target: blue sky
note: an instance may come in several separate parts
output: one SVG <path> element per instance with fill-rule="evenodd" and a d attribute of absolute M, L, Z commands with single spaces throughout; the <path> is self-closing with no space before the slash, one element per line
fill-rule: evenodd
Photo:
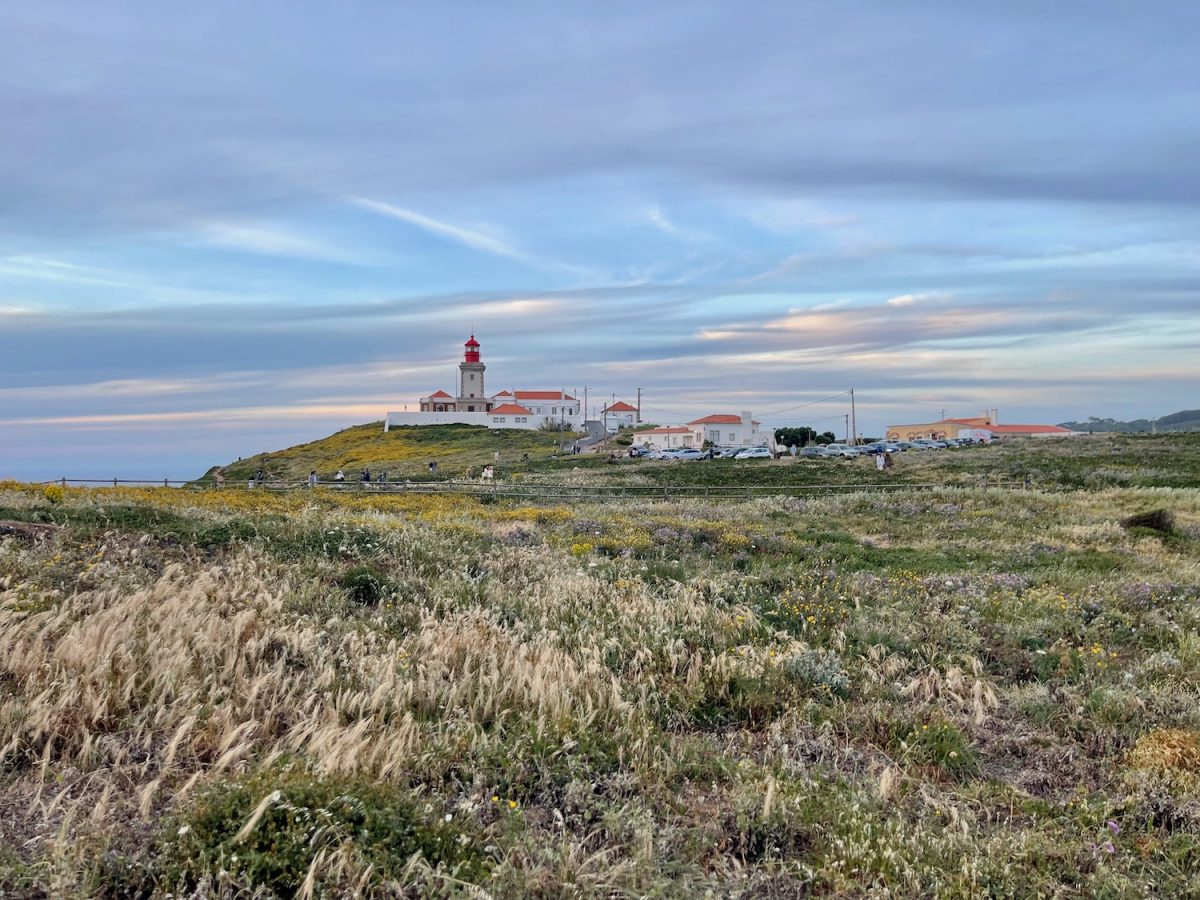
<path fill-rule="evenodd" d="M 494 387 L 565 388 L 631 399 L 644 387 L 646 416 L 658 422 L 747 408 L 775 423 L 840 427 L 845 402 L 808 403 L 854 386 L 861 430 L 998 406 L 1003 422 L 1153 416 L 1200 404 L 1200 59 L 1197 3 L 783 3 L 529 4 L 5 2 L 0 13 L 0 476 L 191 476 L 213 464 L 373 420 L 451 382 L 463 339 L 474 328 Z"/>

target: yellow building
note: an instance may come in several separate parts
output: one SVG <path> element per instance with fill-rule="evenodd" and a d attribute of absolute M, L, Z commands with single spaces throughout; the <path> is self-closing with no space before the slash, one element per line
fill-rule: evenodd
<path fill-rule="evenodd" d="M 948 418 L 929 423 L 889 425 L 886 434 L 886 440 L 912 441 L 920 439 L 942 440 L 964 436 L 978 437 L 981 431 L 995 438 L 1026 436 L 1036 437 L 1065 436 L 1072 434 L 1069 430 L 1056 425 L 998 424 L 998 410 L 992 409 L 984 412 L 981 416 L 969 418 Z"/>

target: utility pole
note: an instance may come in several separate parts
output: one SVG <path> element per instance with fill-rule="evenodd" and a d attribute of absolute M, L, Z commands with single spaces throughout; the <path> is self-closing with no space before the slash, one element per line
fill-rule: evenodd
<path fill-rule="evenodd" d="M 639 425 L 642 421 L 641 416 L 642 396 L 643 388 L 639 387 L 637 389 L 637 406 L 636 421 Z"/>
<path fill-rule="evenodd" d="M 583 410 L 583 420 L 585 429 L 586 431 L 586 425 L 588 418 L 588 386 L 585 385 L 583 390 L 584 394 L 582 412 Z"/>
<path fill-rule="evenodd" d="M 844 414 L 844 432 L 846 436 L 845 440 L 849 444 L 849 421 L 850 417 L 849 414 Z"/>
<path fill-rule="evenodd" d="M 856 422 L 855 399 L 855 393 L 853 388 L 850 389 L 851 409 L 851 436 L 848 442 L 850 446 L 857 446 L 857 435 L 858 435 Z"/>
<path fill-rule="evenodd" d="M 945 419 L 946 412 L 944 408 L 943 407 L 940 411 L 940 419 L 943 420 Z"/>
<path fill-rule="evenodd" d="M 558 428 L 559 440 L 559 450 L 560 456 L 563 451 L 565 418 L 565 404 L 566 392 L 562 388 L 560 396 L 563 402 L 559 407 L 559 411 L 560 419 Z"/>

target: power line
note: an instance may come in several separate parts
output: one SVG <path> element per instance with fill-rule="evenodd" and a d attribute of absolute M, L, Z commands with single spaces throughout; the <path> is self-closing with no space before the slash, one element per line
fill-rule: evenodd
<path fill-rule="evenodd" d="M 817 400 L 812 401 L 788 408 L 777 410 L 762 414 L 764 417 L 792 411 L 830 401 L 851 394 L 852 389 L 851 389 Z"/>

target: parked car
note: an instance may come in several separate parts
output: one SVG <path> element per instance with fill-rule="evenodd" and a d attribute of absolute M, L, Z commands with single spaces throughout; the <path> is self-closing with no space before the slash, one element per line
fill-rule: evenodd
<path fill-rule="evenodd" d="M 724 448 L 713 448 L 711 452 L 712 454 L 712 458 L 732 458 L 739 452 L 741 448 L 735 447 L 726 447 Z"/>
<path fill-rule="evenodd" d="M 820 458 L 824 456 L 824 448 L 820 446 L 814 445 L 800 449 L 797 456 L 804 458 Z"/>
<path fill-rule="evenodd" d="M 676 452 L 675 458 L 681 460 L 703 460 L 711 458 L 711 452 L 693 448 L 685 448 Z"/>
<path fill-rule="evenodd" d="M 838 443 L 831 443 L 825 446 L 826 456 L 840 456 L 846 458 L 854 458 L 862 455 L 858 449 L 847 446 L 849 445 Z"/>
<path fill-rule="evenodd" d="M 738 451 L 733 459 L 772 459 L 773 455 L 767 447 L 764 446 L 760 447 L 749 447 Z"/>
<path fill-rule="evenodd" d="M 902 441 L 891 442 L 898 450 L 892 452 L 905 452 L 913 448 L 912 442 Z"/>

